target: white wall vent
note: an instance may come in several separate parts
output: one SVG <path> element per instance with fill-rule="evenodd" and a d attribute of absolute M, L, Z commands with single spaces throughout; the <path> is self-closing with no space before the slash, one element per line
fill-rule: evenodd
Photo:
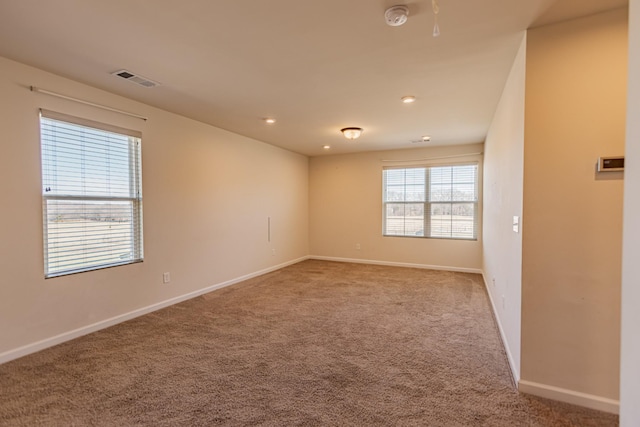
<path fill-rule="evenodd" d="M 122 78 L 142 86 L 148 88 L 154 87 L 160 85 L 160 83 L 154 81 L 126 70 L 121 70 L 111 73 L 111 74 Z"/>

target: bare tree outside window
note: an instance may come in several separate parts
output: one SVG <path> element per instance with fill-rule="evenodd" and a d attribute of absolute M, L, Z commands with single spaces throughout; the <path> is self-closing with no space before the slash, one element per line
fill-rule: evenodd
<path fill-rule="evenodd" d="M 389 168 L 383 170 L 383 190 L 384 216 L 383 235 L 388 236 L 404 236 L 475 240 L 477 238 L 478 190 L 477 178 L 478 170 L 477 164 L 403 168 Z"/>

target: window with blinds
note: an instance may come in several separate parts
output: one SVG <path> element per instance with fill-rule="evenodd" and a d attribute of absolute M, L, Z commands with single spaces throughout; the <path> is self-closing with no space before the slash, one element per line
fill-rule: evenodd
<path fill-rule="evenodd" d="M 141 133 L 43 110 L 40 117 L 41 136 L 45 277 L 52 277 L 142 261 L 143 257 L 142 226 Z"/>
<path fill-rule="evenodd" d="M 383 196 L 384 213 L 383 235 L 388 236 L 404 236 L 475 240 L 477 236 L 478 218 L 478 186 L 477 181 L 478 169 L 477 164 L 443 166 L 400 168 L 388 168 L 383 170 Z"/>

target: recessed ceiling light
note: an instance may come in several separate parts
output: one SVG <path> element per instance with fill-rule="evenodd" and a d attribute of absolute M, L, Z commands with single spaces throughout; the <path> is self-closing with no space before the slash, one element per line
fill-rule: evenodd
<path fill-rule="evenodd" d="M 416 101 L 416 97 L 414 96 L 405 96 L 401 98 L 401 101 L 406 104 L 412 103 Z"/>
<path fill-rule="evenodd" d="M 277 121 L 273 118 L 264 118 L 265 123 L 269 124 L 273 124 Z"/>
<path fill-rule="evenodd" d="M 329 150 L 331 148 L 330 145 L 324 145 L 322 148 L 325 150 Z"/>

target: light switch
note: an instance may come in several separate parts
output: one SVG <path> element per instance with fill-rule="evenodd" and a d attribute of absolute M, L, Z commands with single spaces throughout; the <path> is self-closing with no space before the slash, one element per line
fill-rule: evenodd
<path fill-rule="evenodd" d="M 519 232 L 519 220 L 520 220 L 519 216 L 513 216 L 513 231 L 517 233 Z"/>

